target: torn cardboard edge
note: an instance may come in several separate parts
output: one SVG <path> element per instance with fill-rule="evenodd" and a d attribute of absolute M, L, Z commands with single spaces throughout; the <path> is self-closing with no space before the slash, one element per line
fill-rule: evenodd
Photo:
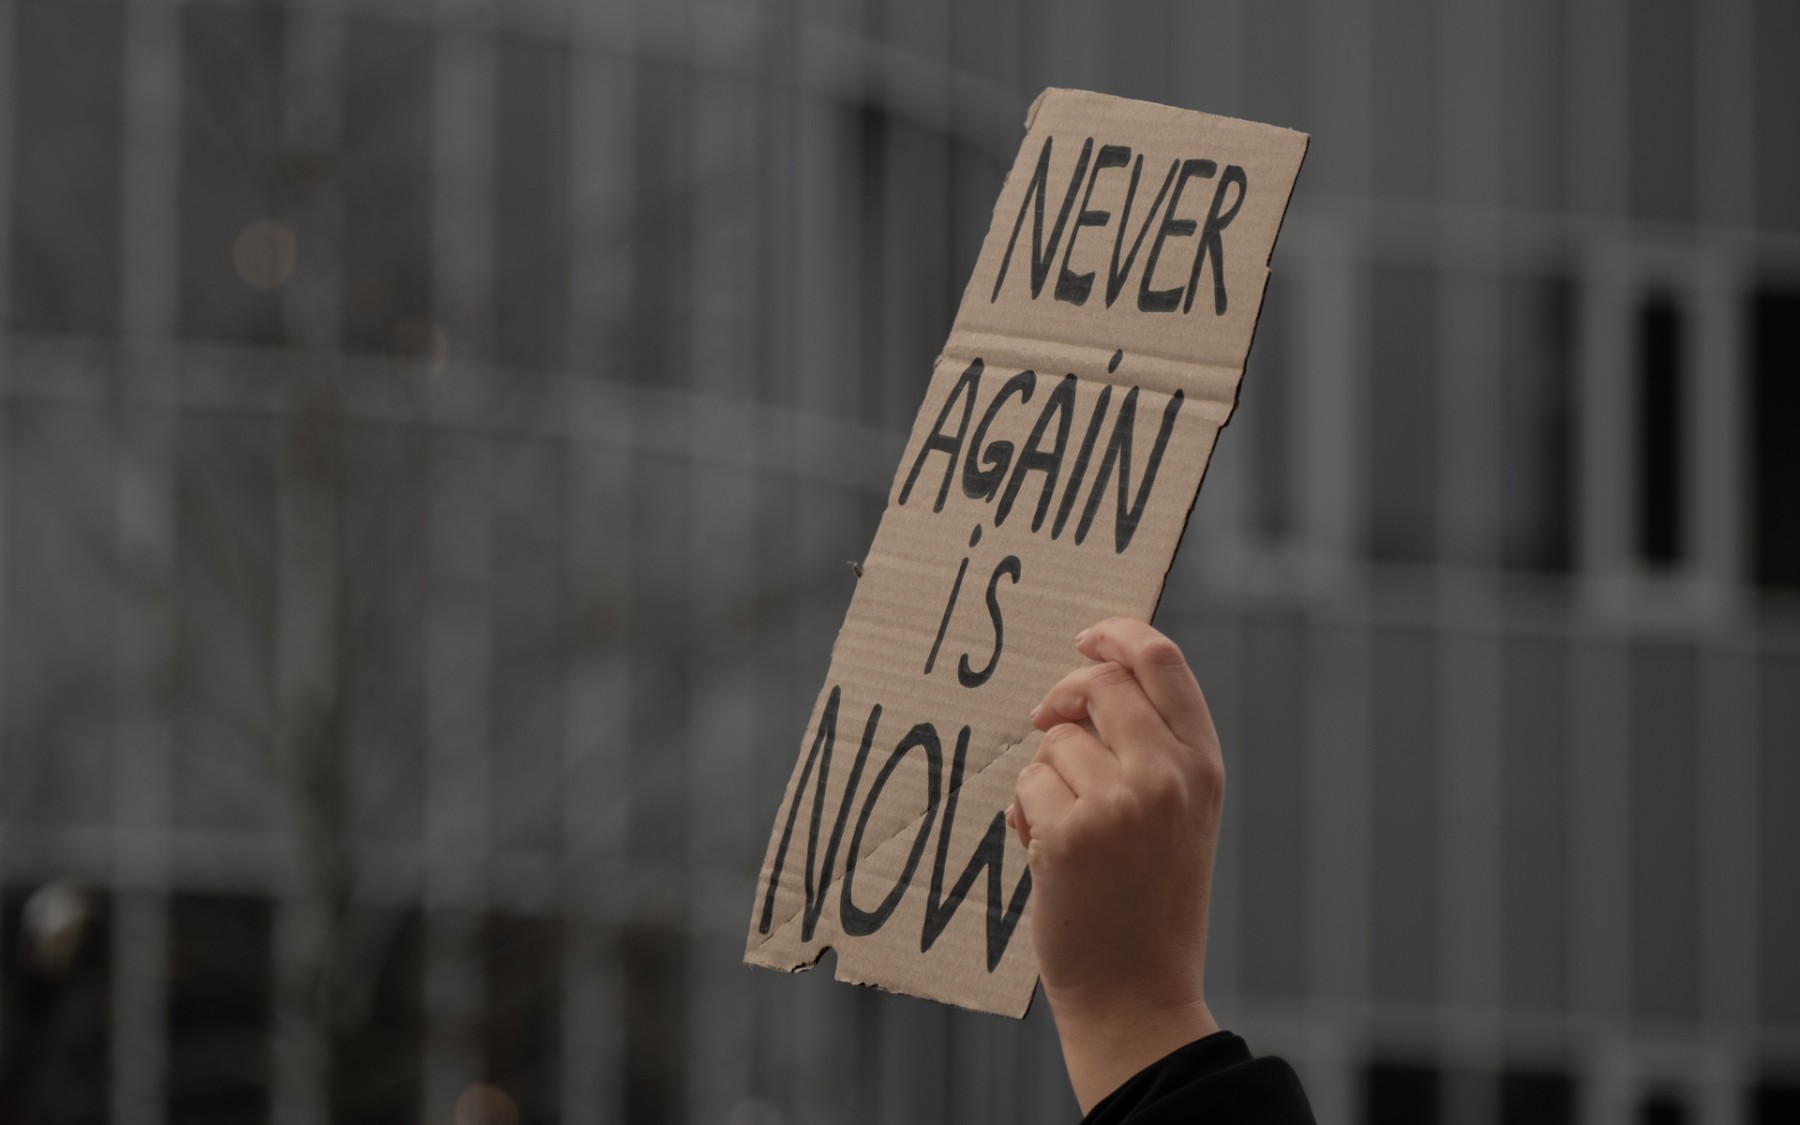
<path fill-rule="evenodd" d="M 1233 413 L 1266 284 L 1270 256 L 1307 143 L 1302 133 L 1098 94 L 1049 89 L 1031 104 L 1024 142 L 998 197 L 989 231 L 896 472 L 765 851 L 744 958 L 750 964 L 798 972 L 835 950 L 836 978 L 1013 1017 L 1027 1012 L 1036 984 L 1025 855 L 1002 819 L 1018 770 L 1037 749 L 1027 713 L 1053 682 L 1082 662 L 1068 641 L 1077 630 L 1116 613 L 1148 619 L 1160 599 L 1219 431 Z"/>

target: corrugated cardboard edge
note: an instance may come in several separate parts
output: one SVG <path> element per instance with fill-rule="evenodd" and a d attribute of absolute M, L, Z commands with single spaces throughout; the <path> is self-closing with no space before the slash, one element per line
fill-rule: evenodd
<path fill-rule="evenodd" d="M 748 965 L 792 973 L 811 970 L 819 964 L 827 953 L 833 954 L 833 980 L 861 985 L 897 995 L 911 995 L 972 1011 L 991 1012 L 1021 1019 L 1027 1015 L 1039 989 L 1035 987 L 1024 993 L 1023 1002 L 1016 1011 L 994 1012 L 994 1008 L 976 1008 L 953 995 L 928 988 L 921 988 L 909 993 L 899 993 L 876 981 L 868 980 L 847 971 L 834 946 L 821 943 L 810 958 L 797 961 L 769 959 L 762 954 L 775 935 L 794 921 L 791 917 L 782 925 L 774 927 L 761 941 L 753 941 L 747 945 L 743 961 Z M 1045 101 L 1053 96 L 1070 96 L 1084 101 L 1125 103 L 1140 113 L 1144 108 L 1186 116 L 1199 113 L 1227 124 L 1227 129 L 1252 124 L 1261 129 L 1278 129 L 1299 137 L 1300 151 L 1294 174 L 1294 185 L 1298 181 L 1310 143 L 1310 135 L 1296 130 L 1171 106 L 1090 91 L 1049 86 L 1031 101 L 1024 118 L 1024 131 L 1029 134 Z M 1267 255 L 1262 263 L 1265 279 L 1242 365 L 1238 370 L 1230 407 L 1214 424 L 1221 432 L 1236 412 L 1256 335 L 1266 303 L 1266 280 L 1275 249 L 1292 206 L 1292 189 L 1277 222 Z M 947 358 L 951 342 L 956 338 L 962 310 L 976 281 L 976 270 L 972 269 L 950 329 L 946 335 L 945 346 L 934 362 L 934 366 Z M 1177 543 L 1184 539 L 1207 474 L 1211 470 L 1212 457 L 1210 453 L 1182 520 L 1182 531 Z M 1005 220 L 1000 208 L 1018 163 L 1016 159 L 1008 167 L 1000 190 L 996 194 L 989 225 Z M 1178 547 L 1171 555 L 1152 602 L 1152 617 L 1167 587 L 1169 574 L 1173 572 L 1175 556 L 1180 552 Z M 828 666 L 835 664 L 845 628 L 850 621 L 847 613 L 833 639 Z M 840 873 L 820 893 L 828 898 L 844 879 Z M 870 852 L 889 845 L 907 831 L 903 829 L 870 848 Z M 1015 743 L 995 757 L 990 767 L 998 762 L 1021 743 Z M 768 874 L 759 867 L 755 886 L 760 887 Z M 882 512 L 884 518 L 890 505 L 884 505 Z M 909 429 L 917 424 L 916 416 Z M 965 786 L 974 778 L 965 779 Z"/>

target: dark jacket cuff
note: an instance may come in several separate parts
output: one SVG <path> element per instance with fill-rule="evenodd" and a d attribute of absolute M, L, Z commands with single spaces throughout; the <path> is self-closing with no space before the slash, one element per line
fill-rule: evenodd
<path fill-rule="evenodd" d="M 1276 1057 L 1253 1058 L 1243 1038 L 1222 1030 L 1184 1046 L 1145 1068 L 1096 1105 L 1083 1120 L 1083 1125 L 1156 1125 L 1202 1119 L 1213 1125 L 1314 1125 L 1314 1117 L 1297 1077 L 1286 1061 Z"/>

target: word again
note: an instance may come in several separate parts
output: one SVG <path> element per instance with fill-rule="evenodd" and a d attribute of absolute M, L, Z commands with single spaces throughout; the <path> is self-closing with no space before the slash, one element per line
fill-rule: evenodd
<path fill-rule="evenodd" d="M 1037 373 L 1027 369 L 1001 381 L 970 433 L 985 371 L 984 361 L 976 357 L 958 379 L 919 450 L 897 498 L 905 506 L 929 458 L 938 453 L 947 457 L 932 511 L 942 512 L 961 461 L 960 477 L 963 494 L 974 501 L 994 502 L 994 526 L 1005 523 L 1031 473 L 1043 474 L 1029 526 L 1034 534 L 1044 525 L 1060 483 L 1063 490 L 1050 526 L 1050 539 L 1058 539 L 1073 515 L 1084 484 L 1089 489 L 1072 536 L 1077 546 L 1085 541 L 1105 498 L 1108 484 L 1116 481 L 1113 542 L 1116 554 L 1125 552 L 1142 520 L 1184 397 L 1180 389 L 1168 398 L 1135 491 L 1131 490 L 1139 388 L 1131 387 L 1123 396 L 1090 484 L 1088 473 L 1111 407 L 1114 386 L 1103 383 L 1077 446 L 1070 450 L 1070 436 L 1076 410 L 1077 376 L 1066 373 L 1048 393 L 1021 450 L 1008 440 L 988 440 L 990 429 L 1011 401 L 1029 404 L 1040 382 Z M 1073 462 L 1063 478 L 1064 461 L 1072 452 Z M 1120 357 L 1116 354 L 1108 370 L 1116 370 Z"/>

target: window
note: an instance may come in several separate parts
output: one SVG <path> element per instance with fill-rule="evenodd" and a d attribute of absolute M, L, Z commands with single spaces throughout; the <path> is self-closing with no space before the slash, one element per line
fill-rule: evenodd
<path fill-rule="evenodd" d="M 569 48 L 559 43 L 520 38 L 501 38 L 497 44 L 495 166 L 496 246 L 494 358 L 501 366 L 543 372 L 562 367 L 568 304 L 570 73 Z"/>
<path fill-rule="evenodd" d="M 1574 497 L 1572 436 L 1574 428 L 1573 326 L 1576 320 L 1575 286 L 1564 276 L 1513 278 L 1503 290 L 1501 504 L 1499 538 L 1502 565 L 1519 570 L 1566 572 L 1573 556 Z"/>
<path fill-rule="evenodd" d="M 180 326 L 184 337 L 251 343 L 272 343 L 278 337 L 278 294 L 299 253 L 292 230 L 278 219 L 277 184 L 281 172 L 278 99 L 283 67 L 283 22 L 277 9 L 230 9 L 209 7 L 188 7 L 184 13 L 180 217 Z"/>
<path fill-rule="evenodd" d="M 345 31 L 342 160 L 343 222 L 340 248 L 343 344 L 353 350 L 411 353 L 428 350 L 430 338 L 430 177 L 431 35 L 421 27 L 354 18 Z"/>
<path fill-rule="evenodd" d="M 1364 1068 L 1362 1079 L 1362 1121 L 1368 1125 L 1437 1125 L 1441 1117 L 1440 1109 L 1442 1076 L 1436 1068 L 1421 1064 L 1374 1061 Z"/>
<path fill-rule="evenodd" d="M 334 1001 L 342 1007 L 331 1037 L 331 1120 L 339 1125 L 388 1125 L 419 1120 L 422 1091 L 423 999 L 423 925 L 419 910 L 357 906 L 347 913 L 340 929 L 339 976 Z"/>
<path fill-rule="evenodd" d="M 167 1087 L 169 1118 L 187 1125 L 248 1125 L 269 1120 L 273 1000 L 272 907 L 266 900 L 242 896 L 180 894 L 171 898 L 168 994 L 169 1044 Z"/>
<path fill-rule="evenodd" d="M 1668 568 L 1678 564 L 1685 550 L 1686 516 L 1683 489 L 1686 453 L 1682 430 L 1686 404 L 1683 392 L 1685 323 L 1672 297 L 1660 294 L 1649 297 L 1638 309 L 1636 320 L 1636 350 L 1637 394 L 1635 459 L 1637 472 L 1636 545 L 1640 560 L 1653 567 Z"/>
<path fill-rule="evenodd" d="M 10 294 L 12 326 L 32 331 L 112 334 L 119 328 L 123 100 L 122 11 L 120 4 L 53 0 L 20 0 L 16 7 L 13 53 L 14 66 Z"/>
<path fill-rule="evenodd" d="M 1787 1125 L 1800 1120 L 1800 1083 L 1765 1079 L 1750 1092 L 1748 1125 Z"/>
<path fill-rule="evenodd" d="M 1370 384 L 1368 396 L 1370 547 L 1375 560 L 1386 562 L 1423 562 L 1433 557 L 1435 536 L 1437 400 L 1435 384 L 1436 276 L 1428 267 L 1383 265 L 1372 272 Z"/>
<path fill-rule="evenodd" d="M 1500 1111 L 1497 1125 L 1575 1125 L 1577 1109 L 1576 1085 L 1571 1075 L 1561 1070 L 1507 1070 L 1501 1074 L 1499 1084 Z"/>
<path fill-rule="evenodd" d="M 1669 223 L 1691 223 L 1696 216 L 1698 192 L 1694 141 L 1698 134 L 1696 0 L 1636 0 L 1626 6 L 1629 83 L 1630 212 L 1636 218 Z"/>
<path fill-rule="evenodd" d="M 1765 288 L 1753 297 L 1751 379 L 1748 409 L 1751 452 L 1751 551 L 1754 582 L 1767 589 L 1800 590 L 1800 502 L 1796 502 L 1796 482 L 1800 482 L 1800 445 L 1792 436 L 1793 419 L 1800 418 L 1800 289 Z"/>
<path fill-rule="evenodd" d="M 494 914 L 486 918 L 483 934 L 487 1002 L 482 1034 L 487 1080 L 505 1093 L 517 1110 L 517 1125 L 550 1125 L 563 1119 L 560 1101 L 561 1021 L 561 931 L 557 920 Z"/>

